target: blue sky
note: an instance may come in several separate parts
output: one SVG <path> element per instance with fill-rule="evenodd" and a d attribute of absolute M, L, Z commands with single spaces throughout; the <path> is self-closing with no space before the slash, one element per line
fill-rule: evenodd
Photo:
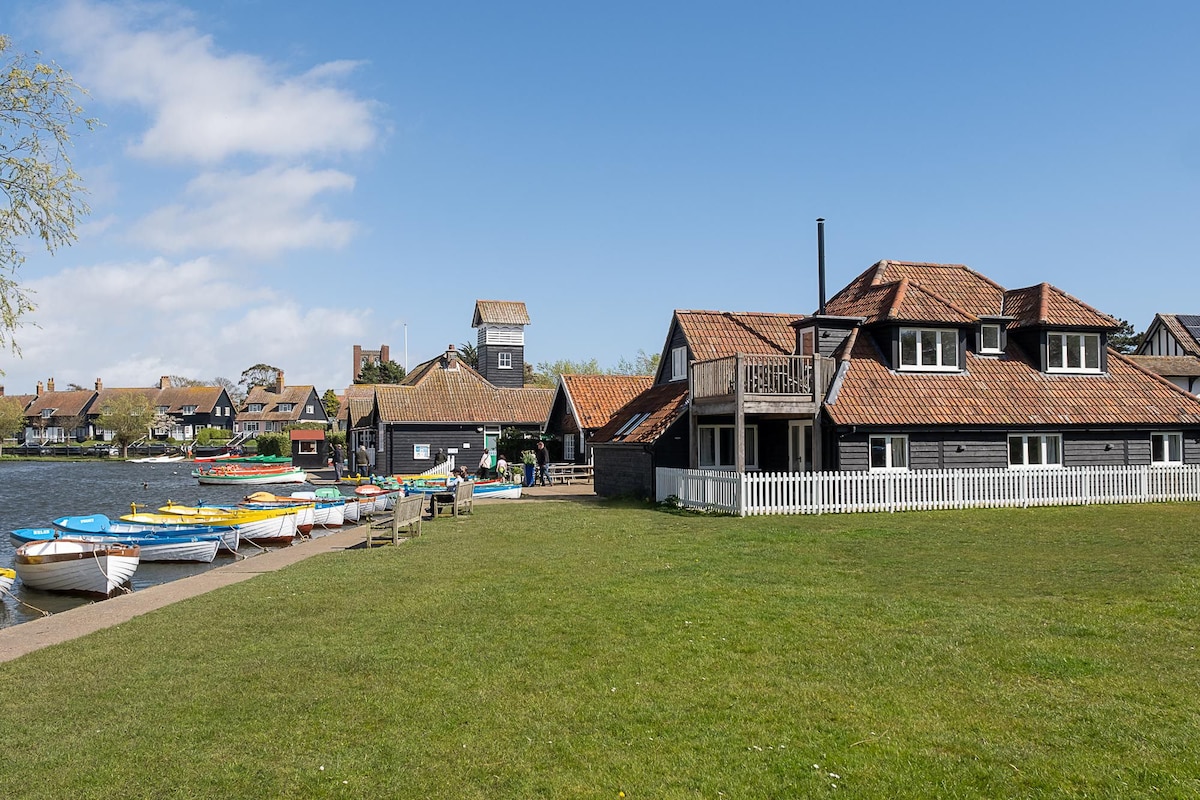
<path fill-rule="evenodd" d="M 859 2 L 343 3 L 278 0 L 137 4 L 76 1 L 5 5 L 0 25 L 21 51 L 41 50 L 91 91 L 86 107 L 105 127 L 76 137 L 75 162 L 89 187 L 92 210 L 77 244 L 50 257 L 31 243 L 20 275 L 39 308 L 16 334 L 24 357 L 0 356 L 8 394 L 32 392 L 37 381 L 143 387 L 166 375 L 235 379 L 261 361 L 284 368 L 288 382 L 340 390 L 351 380 L 351 346 L 389 344 L 395 360 L 411 366 L 475 335 L 470 320 L 476 298 L 525 301 L 531 316 L 525 351 L 530 362 L 597 359 L 603 367 L 661 349 L 673 308 L 810 313 L 817 307 L 815 217 L 825 216 L 829 294 L 881 258 L 965 263 L 1010 289 L 1046 281 L 1143 330 L 1156 312 L 1200 313 L 1200 269 L 1195 264 L 1200 175 L 1199 4 L 1077 2 L 985 4 Z"/>

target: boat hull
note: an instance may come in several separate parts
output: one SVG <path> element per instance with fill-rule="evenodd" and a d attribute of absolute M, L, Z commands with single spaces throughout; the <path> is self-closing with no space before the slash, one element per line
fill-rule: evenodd
<path fill-rule="evenodd" d="M 214 470 L 195 470 L 192 474 L 201 485 L 263 485 L 304 483 L 307 479 L 307 474 L 303 468 L 296 468 L 285 471 L 256 471 L 244 472 L 232 470 L 226 472 Z"/>
<path fill-rule="evenodd" d="M 29 542 L 16 549 L 15 568 L 24 585 L 47 591 L 76 592 L 108 596 L 131 579 L 137 568 L 140 558 L 139 547 L 130 545 L 97 543 L 64 538 L 45 541 Z"/>
<path fill-rule="evenodd" d="M 7 568 L 0 568 L 0 594 L 6 594 L 10 593 L 16 576 L 15 570 Z"/>
<path fill-rule="evenodd" d="M 108 545 L 116 544 L 135 545 L 140 549 L 139 561 L 144 562 L 178 562 L 182 561 L 208 563 L 213 561 L 221 544 L 220 534 L 212 534 L 205 536 L 143 536 L 127 538 L 114 534 L 72 532 L 66 535 L 73 540 Z M 19 529 L 11 532 L 10 537 L 16 545 L 64 538 L 64 533 L 60 529 Z"/>

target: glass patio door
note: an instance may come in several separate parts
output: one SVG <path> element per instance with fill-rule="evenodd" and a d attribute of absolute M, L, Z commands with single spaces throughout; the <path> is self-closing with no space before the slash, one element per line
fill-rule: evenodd
<path fill-rule="evenodd" d="M 812 420 L 791 420 L 789 424 L 789 472 L 809 472 L 812 468 Z"/>

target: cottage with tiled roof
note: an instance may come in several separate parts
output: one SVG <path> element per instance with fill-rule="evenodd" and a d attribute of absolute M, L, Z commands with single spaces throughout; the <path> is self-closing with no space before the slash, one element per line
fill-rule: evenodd
<path fill-rule="evenodd" d="M 651 376 L 617 375 L 585 375 L 565 374 L 560 376 L 545 428 L 546 433 L 562 441 L 563 448 L 562 457 L 564 461 L 581 464 L 591 463 L 591 441 L 595 432 L 606 424 L 614 413 L 650 386 L 653 380 Z"/>
<path fill-rule="evenodd" d="M 35 398 L 25 406 L 25 425 L 24 440 L 27 445 L 42 445 L 90 438 L 91 430 L 88 420 L 88 412 L 96 400 L 97 392 L 93 390 L 78 390 L 56 391 L 54 379 L 50 377 L 44 386 L 39 380 Z"/>
<path fill-rule="evenodd" d="M 736 415 L 732 413 L 734 374 L 753 372 L 761 377 L 764 385 L 755 384 L 755 389 L 765 389 L 782 375 L 797 377 L 805 360 L 792 357 L 796 340 L 795 323 L 802 319 L 801 315 L 678 310 L 674 311 L 653 385 L 617 411 L 593 436 L 593 458 L 596 493 L 603 495 L 635 494 L 652 495 L 654 468 L 660 466 L 687 467 L 694 461 L 693 445 L 699 445 L 705 467 L 733 466 L 737 436 L 733 435 Z M 789 436 L 787 421 L 771 422 L 771 438 Z M 692 405 L 698 402 L 710 410 L 699 416 L 690 413 Z M 703 365 L 697 381 L 692 380 L 696 363 Z M 759 428 L 742 426 L 754 436 Z M 761 368 L 749 369 L 751 360 Z M 692 425 L 703 418 L 704 425 Z"/>
<path fill-rule="evenodd" d="M 735 471 L 894 470 L 982 467 L 1020 469 L 1072 466 L 1200 463 L 1200 400 L 1107 346 L 1108 336 L 1119 329 L 1120 322 L 1047 283 L 1010 291 L 963 265 L 881 261 L 851 281 L 816 316 L 791 318 L 792 341 L 759 332 L 753 337 L 735 322 L 752 316 L 676 312 L 654 391 L 673 380 L 687 382 L 686 402 L 661 396 L 655 406 L 647 395 L 620 411 L 595 437 L 597 493 L 652 489 L 643 477 L 638 488 L 606 475 L 608 454 L 622 453 L 611 471 L 653 475 L 630 454 L 637 444 L 655 466 L 685 466 Z M 663 441 L 663 436 L 686 441 L 686 464 Z M 659 420 L 652 440 L 638 431 L 652 419 Z M 676 408 L 679 418 L 663 427 L 662 410 Z M 706 352 L 700 341 L 722 342 Z"/>
<path fill-rule="evenodd" d="M 1156 373 L 1192 394 L 1200 394 L 1200 315 L 1156 314 L 1152 322 L 1145 332 L 1133 358 L 1139 365 Z"/>
<path fill-rule="evenodd" d="M 455 462 L 475 471 L 483 453 L 487 451 L 494 466 L 497 443 L 503 430 L 514 428 L 532 433 L 539 432 L 547 416 L 553 394 L 550 389 L 496 386 L 461 359 L 453 344 L 444 353 L 413 368 L 402 383 L 373 385 L 375 405 L 371 412 L 364 408 L 360 413 L 365 420 L 377 414 L 379 437 L 375 445 L 375 471 L 387 474 L 411 474 L 424 472 L 434 466 L 438 454 L 454 457 Z M 351 450 L 361 443 L 357 436 L 370 436 L 366 429 L 354 430 L 351 418 Z"/>
<path fill-rule="evenodd" d="M 241 409 L 237 413 L 234 425 L 235 432 L 253 435 L 262 432 L 282 432 L 287 426 L 308 422 L 329 425 L 330 420 L 314 386 L 310 385 L 287 386 L 284 382 L 284 373 L 279 369 L 276 380 L 271 386 L 252 386 Z"/>

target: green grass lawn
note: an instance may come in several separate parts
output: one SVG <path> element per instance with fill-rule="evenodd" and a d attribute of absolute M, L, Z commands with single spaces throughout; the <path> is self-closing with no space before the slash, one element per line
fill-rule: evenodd
<path fill-rule="evenodd" d="M 1200 505 L 1165 505 L 741 519 L 674 514 L 632 506 L 543 502 L 477 506 L 473 517 L 428 522 L 423 538 L 406 545 L 320 556 L 0 666 L 7 757 L 0 761 L 0 788 L 17 798 L 232 798 L 564 798 L 1031 797 L 1195 797 L 1200 795 Z"/>

